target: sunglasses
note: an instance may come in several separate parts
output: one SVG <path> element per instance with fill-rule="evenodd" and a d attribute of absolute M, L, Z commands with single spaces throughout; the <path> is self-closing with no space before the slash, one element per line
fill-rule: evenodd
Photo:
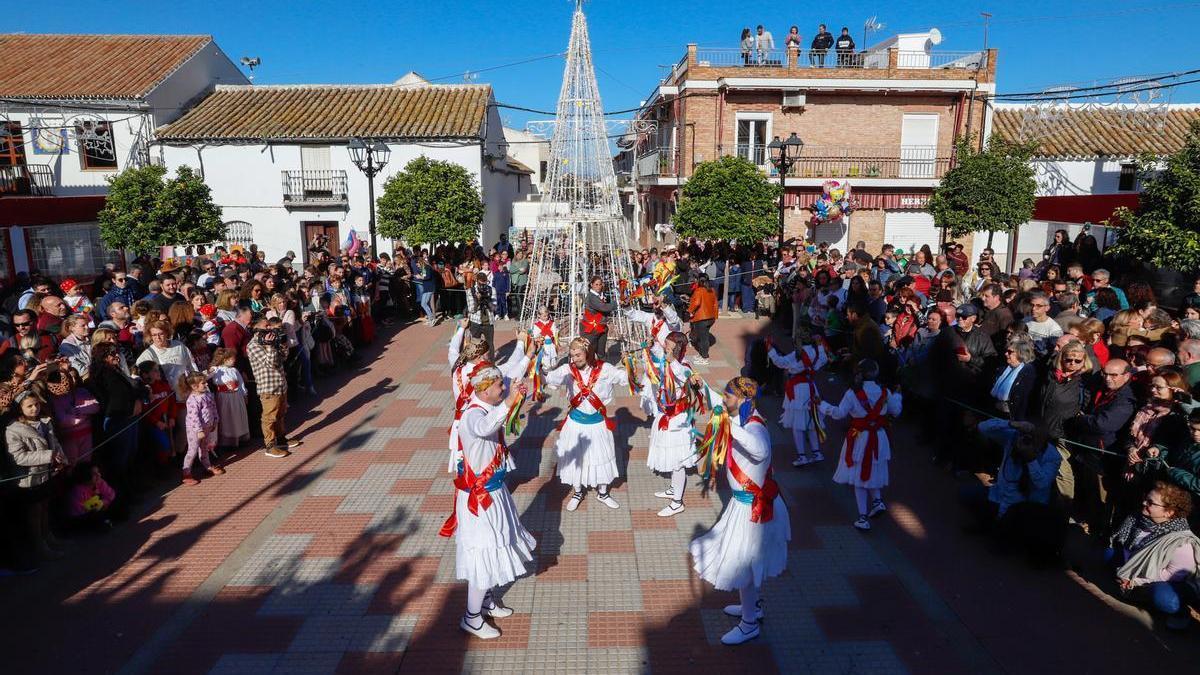
<path fill-rule="evenodd" d="M 126 277 L 116 277 L 115 276 L 114 281 L 119 283 L 124 282 L 126 281 Z"/>
<path fill-rule="evenodd" d="M 1063 361 L 1066 364 L 1079 364 L 1083 363 L 1083 359 L 1064 358 Z"/>
<path fill-rule="evenodd" d="M 13 325 L 15 328 L 28 327 L 32 325 L 32 323 L 30 322 L 19 322 L 21 323 L 14 322 Z"/>

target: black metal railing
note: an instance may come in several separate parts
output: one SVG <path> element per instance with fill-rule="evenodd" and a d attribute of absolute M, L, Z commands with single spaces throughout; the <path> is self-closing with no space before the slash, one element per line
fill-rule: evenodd
<path fill-rule="evenodd" d="M 344 170 L 286 170 L 282 172 L 283 196 L 284 202 L 290 204 L 332 204 L 348 202 L 347 175 Z"/>
<path fill-rule="evenodd" d="M 48 165 L 38 164 L 32 165 L 20 164 L 22 165 L 0 166 L 0 194 L 4 194 L 24 196 L 52 196 L 53 180 L 53 173 Z"/>

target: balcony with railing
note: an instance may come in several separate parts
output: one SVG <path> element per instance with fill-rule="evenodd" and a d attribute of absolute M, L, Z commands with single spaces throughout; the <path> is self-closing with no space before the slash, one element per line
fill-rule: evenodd
<path fill-rule="evenodd" d="M 686 78 L 713 79 L 724 77 L 768 77 L 878 79 L 976 79 L 989 82 L 994 76 L 990 66 L 995 51 L 937 51 L 929 49 L 906 49 L 892 46 L 856 51 L 819 50 L 790 48 L 747 51 L 739 48 L 702 48 L 689 44 L 685 56 L 672 70 L 668 78 L 668 83 L 676 83 Z"/>
<path fill-rule="evenodd" d="M 948 150 L 941 156 L 936 146 L 867 147 L 863 146 L 805 146 L 788 173 L 789 178 L 817 178 L 937 179 L 943 177 L 952 165 L 952 158 Z"/>
<path fill-rule="evenodd" d="M 676 176 L 675 159 L 675 153 L 669 148 L 656 148 L 644 152 L 637 160 L 638 177 L 664 176 Z"/>
<path fill-rule="evenodd" d="M 47 164 L 19 165 L 0 166 L 0 195 L 29 196 L 51 196 L 53 192 L 53 172 Z"/>
<path fill-rule="evenodd" d="M 283 199 L 285 206 L 336 207 L 348 204 L 347 173 L 343 170 L 286 170 L 282 172 L 283 192 Z"/>

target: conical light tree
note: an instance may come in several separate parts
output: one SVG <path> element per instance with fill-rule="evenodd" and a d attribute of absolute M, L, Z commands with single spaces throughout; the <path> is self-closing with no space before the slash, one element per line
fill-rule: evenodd
<path fill-rule="evenodd" d="M 522 324 L 531 326 L 540 308 L 548 307 L 563 336 L 578 336 L 590 278 L 601 276 L 612 298 L 623 287 L 632 288 L 633 274 L 625 232 L 629 229 L 621 209 L 602 106 L 593 67 L 587 24 L 581 0 L 577 0 L 552 139 L 547 183 L 533 235 L 534 242 L 529 287 L 521 314 Z M 609 319 L 609 343 L 644 340 L 644 329 L 618 313 Z"/>

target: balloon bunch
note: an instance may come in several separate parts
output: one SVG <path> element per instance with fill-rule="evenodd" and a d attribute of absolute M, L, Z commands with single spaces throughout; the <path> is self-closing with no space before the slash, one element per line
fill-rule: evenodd
<path fill-rule="evenodd" d="M 828 180 L 823 183 L 823 193 L 809 208 L 814 213 L 811 222 L 815 224 L 834 223 L 839 221 L 853 210 L 854 206 L 851 196 L 851 189 L 848 182 L 833 180 Z"/>

